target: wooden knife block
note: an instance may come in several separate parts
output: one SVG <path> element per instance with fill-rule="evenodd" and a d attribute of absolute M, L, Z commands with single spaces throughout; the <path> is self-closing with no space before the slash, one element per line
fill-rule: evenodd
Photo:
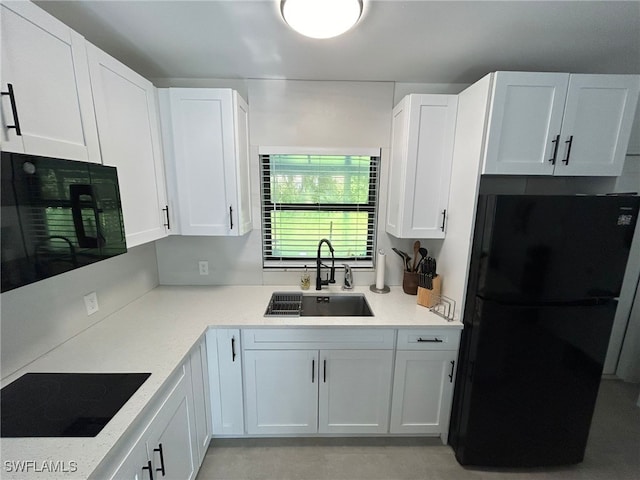
<path fill-rule="evenodd" d="M 433 287 L 431 290 L 423 287 L 418 287 L 417 292 L 417 304 L 424 306 L 429 308 L 434 306 L 440 301 L 441 291 L 441 287 L 442 279 L 440 275 L 438 275 L 432 279 Z"/>

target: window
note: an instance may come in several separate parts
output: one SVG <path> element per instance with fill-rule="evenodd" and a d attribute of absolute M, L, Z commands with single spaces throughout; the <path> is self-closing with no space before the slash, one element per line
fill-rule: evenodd
<path fill-rule="evenodd" d="M 284 153 L 261 153 L 262 185 L 263 267 L 291 267 L 307 265 L 310 269 L 314 267 L 319 240 L 327 238 L 334 248 L 336 261 L 356 266 L 372 266 L 375 249 L 378 179 L 378 170 L 380 154 L 378 150 L 374 152 L 334 152 L 318 154 Z M 327 247 L 323 245 L 323 257 L 330 255 Z"/>

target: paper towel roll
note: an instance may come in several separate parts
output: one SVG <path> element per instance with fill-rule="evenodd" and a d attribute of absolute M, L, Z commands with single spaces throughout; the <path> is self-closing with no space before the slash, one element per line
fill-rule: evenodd
<path fill-rule="evenodd" d="M 375 285 L 378 290 L 382 290 L 384 288 L 385 260 L 386 256 L 383 249 L 379 249 L 377 253 L 376 268 L 376 281 Z"/>

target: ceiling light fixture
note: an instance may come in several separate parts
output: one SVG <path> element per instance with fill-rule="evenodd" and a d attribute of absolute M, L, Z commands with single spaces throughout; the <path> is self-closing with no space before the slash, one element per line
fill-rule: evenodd
<path fill-rule="evenodd" d="M 331 38 L 344 33 L 356 24 L 363 12 L 363 0 L 281 0 L 280 7 L 282 16 L 287 24 L 301 34 L 313 38 L 322 39 Z"/>

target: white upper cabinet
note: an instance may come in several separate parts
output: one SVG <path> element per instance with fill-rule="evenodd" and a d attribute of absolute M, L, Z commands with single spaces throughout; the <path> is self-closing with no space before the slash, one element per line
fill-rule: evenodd
<path fill-rule="evenodd" d="M 101 163 L 84 38 L 30 2 L 3 2 L 0 6 L 1 26 L 1 101 L 2 129 L 0 135 L 2 150 L 97 163 Z"/>
<path fill-rule="evenodd" d="M 92 45 L 87 44 L 87 50 L 103 164 L 117 167 L 124 217 L 127 246 L 132 247 L 167 236 L 166 219 L 166 190 L 155 86 L 148 81 L 109 55 Z"/>
<path fill-rule="evenodd" d="M 558 73 L 495 72 L 493 76 L 492 98 L 489 107 L 488 127 L 482 174 L 593 176 L 615 176 L 621 174 L 640 88 L 640 77 L 632 75 L 593 75 Z"/>
<path fill-rule="evenodd" d="M 629 142 L 640 89 L 640 76 L 628 75 L 570 75 L 568 90 L 564 113 L 562 130 L 560 134 L 561 148 L 564 147 L 563 155 L 556 164 L 556 174 L 569 175 L 592 175 L 617 176 L 621 174 Z"/>
<path fill-rule="evenodd" d="M 175 183 L 170 186 L 170 205 L 178 215 L 172 219 L 178 223 L 179 233 L 185 235 L 240 236 L 252 229 L 251 209 L 249 151 L 248 104 L 232 89 L 169 88 L 159 90 L 168 169 L 175 174 Z"/>
<path fill-rule="evenodd" d="M 557 137 L 560 133 L 569 74 L 560 73 L 496 72 L 494 78 L 493 91 L 483 173 L 547 175 L 553 174 L 554 166 L 551 159 L 559 153 Z"/>
<path fill-rule="evenodd" d="M 389 171 L 389 182 L 386 227 L 387 233 L 399 238 L 444 238 L 446 227 L 446 213 L 448 201 L 457 110 L 457 95 L 434 95 L 412 94 L 405 97 L 393 110 L 392 127 L 391 159 Z"/>

